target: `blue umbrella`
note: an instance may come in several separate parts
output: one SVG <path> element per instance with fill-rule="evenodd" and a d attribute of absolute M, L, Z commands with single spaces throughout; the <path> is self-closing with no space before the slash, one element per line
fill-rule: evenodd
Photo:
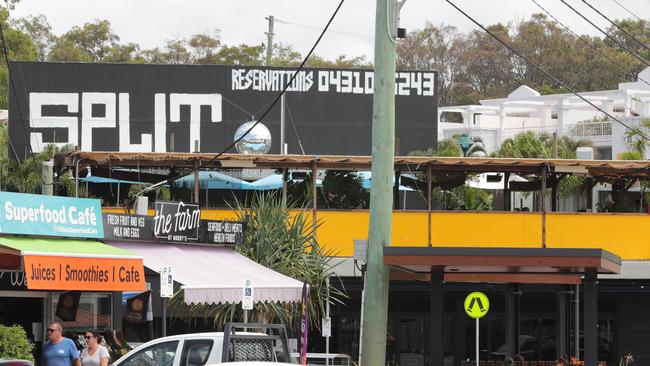
<path fill-rule="evenodd" d="M 283 184 L 282 178 L 282 174 L 273 174 L 250 183 L 248 189 L 257 190 L 266 190 L 281 189 Z M 322 187 L 322 181 L 317 178 L 317 187 Z M 292 179 L 291 181 L 295 183 L 303 181 L 301 179 Z"/>
<path fill-rule="evenodd" d="M 232 190 L 241 189 L 249 189 L 250 183 L 237 178 L 232 177 L 228 175 L 214 171 L 199 171 L 199 187 L 202 189 L 228 189 Z M 194 185 L 194 174 L 189 174 L 175 181 L 181 187 L 193 189 Z"/>
<path fill-rule="evenodd" d="M 84 182 L 102 184 L 110 184 L 108 183 L 117 184 L 145 184 L 145 183 L 134 181 L 116 179 L 96 176 L 87 176 L 89 177 L 79 178 L 80 181 Z"/>

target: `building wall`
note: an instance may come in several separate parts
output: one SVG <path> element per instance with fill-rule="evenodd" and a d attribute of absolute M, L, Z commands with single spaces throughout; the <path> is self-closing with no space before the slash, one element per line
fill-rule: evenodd
<path fill-rule="evenodd" d="M 561 248 L 601 248 L 616 254 L 625 260 L 650 260 L 650 215 L 617 213 L 546 213 L 547 246 Z M 541 247 L 542 215 L 538 212 L 466 212 L 432 211 L 431 216 L 431 244 L 435 246 L 458 247 Z M 353 257 L 354 240 L 367 238 L 369 218 L 369 210 L 318 210 L 317 219 L 321 224 L 317 231 L 317 238 L 334 257 Z M 392 246 L 428 246 L 428 215 L 426 211 L 394 211 L 393 217 Z M 218 210 L 204 209 L 202 213 L 202 219 L 236 219 L 235 213 L 230 210 Z M 303 213 L 311 217 L 313 211 L 294 211 L 294 214 Z M 120 208 L 104 210 L 120 213 Z"/>
<path fill-rule="evenodd" d="M 618 348 L 621 355 L 632 354 L 636 364 L 643 365 L 650 364 L 650 338 L 648 334 L 650 327 L 650 317 L 642 316 L 650 307 L 650 294 L 621 294 L 617 305 L 618 330 Z"/>

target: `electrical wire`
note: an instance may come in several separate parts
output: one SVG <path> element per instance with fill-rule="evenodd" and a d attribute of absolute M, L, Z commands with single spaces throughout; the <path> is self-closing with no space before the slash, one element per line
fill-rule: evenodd
<path fill-rule="evenodd" d="M 637 19 L 641 21 L 645 21 L 644 20 L 640 18 L 635 14 L 616 0 L 611 0 L 618 5 L 626 11 Z"/>
<path fill-rule="evenodd" d="M 563 82 L 532 61 L 502 40 L 492 32 L 457 6 L 455 3 L 450 0 L 444 0 L 448 3 L 477 26 L 487 33 L 518 56 L 529 64 L 566 89 L 580 99 L 605 115 L 614 121 L 615 121 L 630 131 L 637 132 L 641 132 L 640 135 L 644 140 L 650 141 L 649 137 L 638 129 L 632 128 L 608 112 L 599 107 L 583 96 L 571 88 Z"/>
<path fill-rule="evenodd" d="M 335 34 L 347 36 L 354 37 L 367 40 L 374 40 L 374 37 L 366 35 L 344 32 L 330 30 L 329 33 L 331 34 Z M 292 22 L 286 21 L 276 18 L 273 19 L 277 22 L 288 25 L 314 30 L 321 31 L 321 28 L 316 27 Z"/>
<path fill-rule="evenodd" d="M 650 50 L 650 47 L 649 47 L 624 29 L 615 22 L 613 21 L 608 17 L 585 0 L 581 1 L 586 4 L 589 7 L 614 26 L 627 36 L 635 41 L 643 47 L 648 50 Z"/>
<path fill-rule="evenodd" d="M 628 48 L 615 38 L 610 35 L 605 31 L 599 27 L 577 10 L 566 2 L 565 0 L 559 0 L 568 7 L 574 12 L 603 34 L 612 41 L 639 60 L 647 66 L 650 66 L 650 63 L 633 51 Z"/>
<path fill-rule="evenodd" d="M 298 131 L 295 124 L 290 110 L 287 102 L 285 97 L 285 106 L 287 111 L 289 115 L 290 121 L 292 125 L 294 131 L 296 135 L 299 146 L 303 156 L 304 154 L 305 156 L 305 151 L 302 144 Z"/>
<path fill-rule="evenodd" d="M 345 0 L 341 0 L 317 39 L 297 69 L 295 70 L 290 79 L 283 88 L 270 105 L 256 122 L 241 136 L 228 146 L 205 163 L 199 162 L 198 166 L 190 170 L 189 171 L 159 182 L 147 187 L 135 195 L 134 198 L 143 194 L 159 188 L 166 184 L 171 184 L 175 181 L 181 178 L 197 171 L 206 164 L 208 164 L 216 160 L 234 146 L 252 131 L 269 113 L 280 100 L 282 96 L 293 82 L 298 74 L 304 67 L 306 63 L 313 53 L 325 34 L 341 8 Z"/>
<path fill-rule="evenodd" d="M 0 39 L 2 42 L 2 49 L 7 70 L 10 85 L 13 92 L 16 97 L 16 105 L 18 110 L 19 116 L 19 120 L 21 124 L 23 133 L 25 136 L 27 145 L 29 149 L 30 153 L 31 159 L 37 172 L 39 172 L 40 167 L 36 160 L 34 153 L 31 146 L 29 134 L 24 122 L 22 109 L 18 98 L 14 80 L 11 70 L 10 65 L 6 42 L 5 40 L 3 27 L 0 21 Z M 43 188 L 46 184 L 41 174 L 37 174 L 41 181 Z M 13 153 L 16 154 L 15 148 Z"/>
<path fill-rule="evenodd" d="M 238 109 L 251 117 L 251 119 L 254 119 L 254 114 L 251 113 L 229 99 L 221 95 L 222 99 L 229 103 Z"/>
<path fill-rule="evenodd" d="M 554 16 L 546 9 L 539 4 L 536 0 L 530 0 L 557 23 L 570 33 L 577 39 L 581 41 L 595 51 L 600 52 L 600 54 L 621 70 L 625 72 L 625 75 L 634 79 L 636 77 L 640 81 L 650 86 L 650 82 L 647 81 L 637 75 L 635 75 L 633 71 L 627 68 L 617 61 L 612 57 L 605 53 L 600 51 L 596 46 L 585 39 L 576 33 L 567 26 L 560 21 Z"/>

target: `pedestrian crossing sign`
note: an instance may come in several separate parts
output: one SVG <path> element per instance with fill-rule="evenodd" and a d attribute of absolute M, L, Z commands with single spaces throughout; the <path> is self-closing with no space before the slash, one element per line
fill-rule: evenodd
<path fill-rule="evenodd" d="M 465 312 L 472 318 L 478 319 L 484 316 L 488 313 L 490 304 L 488 297 L 484 293 L 480 292 L 472 292 L 465 298 L 464 305 Z"/>

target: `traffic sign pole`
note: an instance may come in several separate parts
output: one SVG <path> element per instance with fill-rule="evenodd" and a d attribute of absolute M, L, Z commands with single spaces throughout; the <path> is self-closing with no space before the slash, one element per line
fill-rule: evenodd
<path fill-rule="evenodd" d="M 479 366 L 479 318 L 476 318 L 476 366 Z"/>
<path fill-rule="evenodd" d="M 476 323 L 476 346 L 475 344 L 476 352 L 476 366 L 479 366 L 479 356 L 480 346 L 479 342 L 480 338 L 479 325 L 479 319 L 484 316 L 488 313 L 490 307 L 490 303 L 488 297 L 484 294 L 480 292 L 472 292 L 465 298 L 464 305 L 464 309 L 467 315 L 475 319 Z"/>

